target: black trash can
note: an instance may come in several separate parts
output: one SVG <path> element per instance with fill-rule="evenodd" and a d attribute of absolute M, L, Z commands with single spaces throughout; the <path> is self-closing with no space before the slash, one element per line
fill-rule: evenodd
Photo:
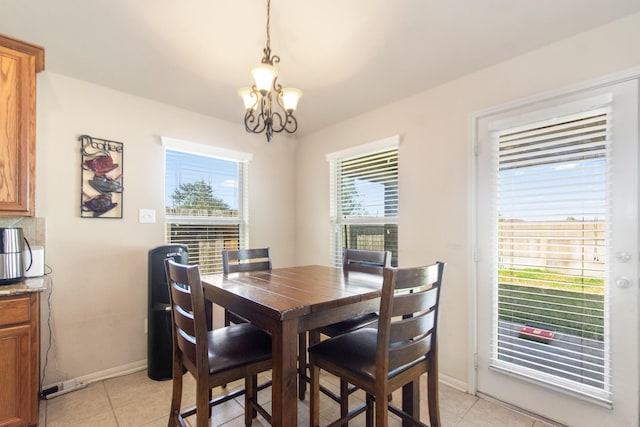
<path fill-rule="evenodd" d="M 154 380 L 167 380 L 172 378 L 172 350 L 171 317 L 168 288 L 164 263 L 164 259 L 171 258 L 176 262 L 183 264 L 188 264 L 188 249 L 186 245 L 178 244 L 172 244 L 158 247 L 149 251 L 148 262 L 148 377 Z"/>

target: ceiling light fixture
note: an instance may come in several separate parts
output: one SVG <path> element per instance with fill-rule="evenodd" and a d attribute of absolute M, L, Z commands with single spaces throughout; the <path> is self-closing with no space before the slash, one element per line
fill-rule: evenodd
<path fill-rule="evenodd" d="M 271 140 L 273 132 L 283 132 L 294 133 L 298 126 L 297 121 L 293 114 L 303 91 L 295 88 L 284 88 L 277 82 L 278 70 L 274 65 L 280 62 L 279 56 L 271 54 L 270 43 L 270 0 L 267 0 L 267 18 L 266 27 L 267 39 L 263 57 L 260 64 L 252 68 L 251 72 L 255 81 L 253 87 L 244 87 L 238 90 L 238 94 L 243 98 L 245 109 L 244 123 L 246 131 L 252 133 L 266 133 L 267 141 Z M 275 103 L 273 97 L 277 98 Z"/>

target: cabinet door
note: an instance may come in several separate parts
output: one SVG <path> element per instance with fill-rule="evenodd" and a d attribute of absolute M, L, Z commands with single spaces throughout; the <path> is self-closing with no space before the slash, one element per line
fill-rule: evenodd
<path fill-rule="evenodd" d="M 31 365 L 31 329 L 29 324 L 5 328 L 0 328 L 0 385 L 0 427 L 11 426 L 23 426 L 31 424 L 32 418 L 31 408 L 32 394 L 30 389 L 32 372 Z"/>
<path fill-rule="evenodd" d="M 35 162 L 35 108 L 36 86 L 35 74 L 36 70 L 35 56 L 5 47 L 0 44 L 0 157 L 2 161 L 0 165 L 0 215 L 25 216 L 34 216 Z"/>

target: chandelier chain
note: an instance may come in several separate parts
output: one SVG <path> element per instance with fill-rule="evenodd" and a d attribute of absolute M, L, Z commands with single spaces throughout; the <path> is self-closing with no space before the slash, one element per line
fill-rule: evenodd
<path fill-rule="evenodd" d="M 266 46 L 269 51 L 270 51 L 270 4 L 271 0 L 267 0 L 267 16 L 266 27 L 267 39 Z"/>

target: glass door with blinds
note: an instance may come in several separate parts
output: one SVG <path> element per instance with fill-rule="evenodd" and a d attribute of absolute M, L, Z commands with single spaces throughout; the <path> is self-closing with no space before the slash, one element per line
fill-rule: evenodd
<path fill-rule="evenodd" d="M 638 180 L 637 89 L 635 80 L 577 96 L 553 107 L 522 107 L 521 111 L 498 113 L 478 119 L 477 200 L 476 246 L 477 250 L 477 391 L 551 419 L 570 425 L 638 425 Z"/>

